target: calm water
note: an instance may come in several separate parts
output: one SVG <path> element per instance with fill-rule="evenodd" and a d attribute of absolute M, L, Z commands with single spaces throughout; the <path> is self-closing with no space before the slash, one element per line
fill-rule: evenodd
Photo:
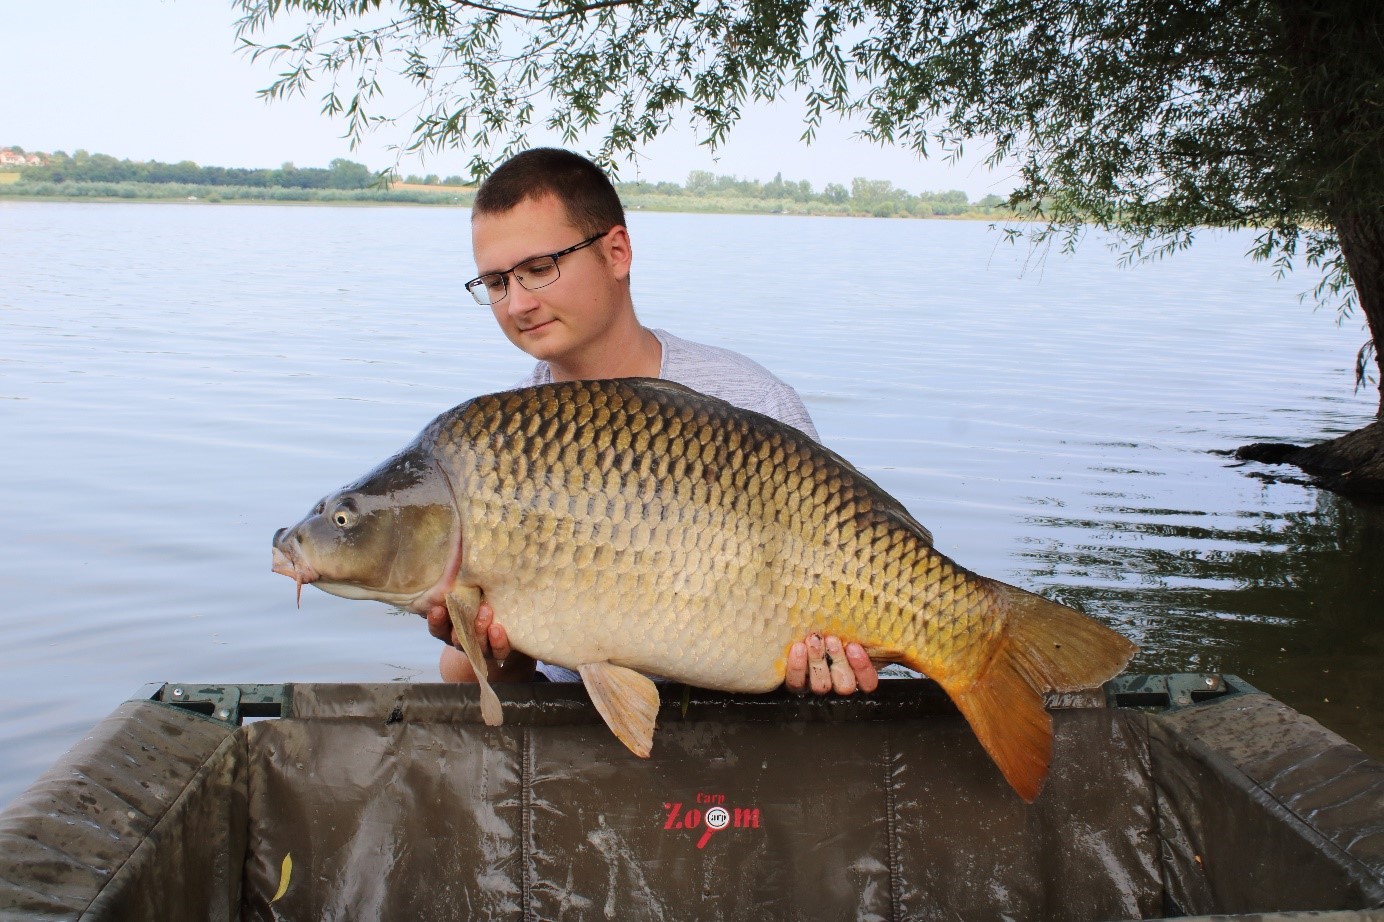
<path fill-rule="evenodd" d="M 1373 413 L 1370 394 L 1352 395 L 1350 367 L 1364 334 L 1298 302 L 1311 279 L 1280 281 L 1242 257 L 1248 236 L 1208 235 L 1191 252 L 1157 265 L 1122 271 L 1098 240 L 1035 265 L 979 223 L 633 214 L 636 301 L 645 322 L 751 354 L 801 390 L 826 443 L 853 460 L 931 526 L 940 549 L 975 570 L 1079 604 L 1144 645 L 1135 669 L 1233 671 L 1382 755 L 1380 652 L 1384 649 L 1384 514 L 1232 462 L 1223 452 L 1255 439 L 1315 440 L 1361 426 Z M 297 610 L 290 581 L 269 572 L 269 538 L 317 499 L 395 451 L 436 413 L 474 394 L 507 386 L 529 367 L 459 287 L 471 273 L 467 212 L 460 210 L 0 202 L 0 792 L 5 804 L 97 721 L 146 682 L 431 681 L 439 648 L 417 618 L 307 590 Z"/>

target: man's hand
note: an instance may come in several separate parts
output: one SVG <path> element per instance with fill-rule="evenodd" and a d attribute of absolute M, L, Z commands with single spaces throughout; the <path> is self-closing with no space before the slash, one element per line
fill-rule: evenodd
<path fill-rule="evenodd" d="M 876 669 L 859 643 L 849 643 L 843 648 L 840 639 L 834 636 L 822 637 L 814 632 L 806 640 L 794 643 L 789 650 L 784 685 L 791 692 L 802 694 L 809 690 L 815 695 L 823 695 L 833 692 L 845 696 L 853 694 L 858 690 L 867 693 L 872 692 L 878 687 L 879 679 Z"/>
<path fill-rule="evenodd" d="M 504 628 L 495 622 L 493 611 L 487 602 L 482 602 L 478 610 L 476 621 L 477 632 L 482 639 L 482 656 L 488 668 L 488 678 L 490 682 L 532 681 L 537 664 L 533 658 L 512 650 Z M 476 682 L 477 678 L 469 660 L 462 650 L 445 606 L 434 606 L 425 613 L 430 634 L 450 645 L 444 648 L 439 661 L 439 669 L 443 682 Z"/>
<path fill-rule="evenodd" d="M 823 637 L 814 633 L 806 641 L 793 644 L 789 652 L 784 685 L 792 692 L 824 695 L 833 692 L 846 697 L 858 691 L 869 693 L 878 687 L 878 673 L 859 643 L 842 645 L 839 638 L 832 636 Z M 493 609 L 483 601 L 477 613 L 476 628 L 483 641 L 482 656 L 488 667 L 490 682 L 532 681 L 537 663 L 530 657 L 512 650 L 504 627 L 495 622 Z M 445 606 L 436 606 L 426 613 L 430 633 L 447 643 L 440 658 L 439 669 L 444 682 L 477 682 L 469 660 L 462 651 Z"/>

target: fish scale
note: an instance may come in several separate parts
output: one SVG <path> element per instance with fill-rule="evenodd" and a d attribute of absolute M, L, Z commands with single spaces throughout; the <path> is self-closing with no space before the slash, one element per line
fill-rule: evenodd
<path fill-rule="evenodd" d="M 442 597 L 480 679 L 483 714 L 490 723 L 501 719 L 499 702 L 486 681 L 473 621 L 481 599 L 489 603 L 517 651 L 580 671 L 594 702 L 618 736 L 638 754 L 648 755 L 659 698 L 644 673 L 736 692 L 766 692 L 782 684 L 789 646 L 814 631 L 861 643 L 876 662 L 900 662 L 922 671 L 945 688 L 1012 785 L 1026 800 L 1037 796 L 1051 755 L 1051 729 L 1041 695 L 1097 685 L 1119 671 L 1135 649 L 1127 640 L 1076 611 L 968 571 L 934 549 L 931 535 L 901 504 L 840 457 L 794 428 L 662 380 L 624 379 L 559 383 L 480 397 L 439 416 L 408 448 L 275 537 L 276 569 L 343 595 L 386 598 L 422 610 Z M 414 584 L 386 587 L 375 558 L 388 546 Z M 415 546 L 440 559 L 439 547 L 453 547 L 446 560 L 416 560 Z M 403 520 L 417 523 L 409 533 L 379 534 Z"/>

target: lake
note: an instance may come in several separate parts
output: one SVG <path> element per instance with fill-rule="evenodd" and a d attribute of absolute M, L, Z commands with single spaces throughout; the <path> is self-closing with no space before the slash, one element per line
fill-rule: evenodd
<path fill-rule="evenodd" d="M 1072 257 L 1011 247 L 983 222 L 632 214 L 635 301 L 644 323 L 751 355 L 800 390 L 826 444 L 856 463 L 933 530 L 938 548 L 969 568 L 1079 606 L 1142 644 L 1134 670 L 1233 672 L 1384 757 L 1378 702 L 1384 700 L 1384 514 L 1228 456 L 1238 444 L 1262 440 L 1316 441 L 1366 424 L 1375 410 L 1374 390 L 1352 393 L 1353 359 L 1366 334 L 1298 300 L 1315 278 L 1274 279 L 1269 267 L 1246 259 L 1251 234 L 1207 232 L 1188 253 L 1128 270 L 1094 237 Z M 297 609 L 292 582 L 269 571 L 271 534 L 405 444 L 435 414 L 471 396 L 512 385 L 530 366 L 461 287 L 473 274 L 465 209 L 0 202 L 0 804 L 8 802 L 95 723 L 148 682 L 433 681 L 439 647 L 417 617 L 307 589 Z"/>

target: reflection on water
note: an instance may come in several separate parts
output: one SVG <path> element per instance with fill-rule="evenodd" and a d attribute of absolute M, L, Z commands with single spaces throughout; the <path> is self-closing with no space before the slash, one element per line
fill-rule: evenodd
<path fill-rule="evenodd" d="M 1384 506 L 1362 506 L 1323 492 L 1309 511 L 1218 514 L 1203 511 L 1110 506 L 1091 509 L 1099 517 L 1032 516 L 1029 520 L 1038 535 L 1021 554 L 1034 583 L 1045 586 L 1051 596 L 1133 627 L 1143 648 L 1131 667 L 1138 670 L 1234 672 L 1291 705 L 1312 714 L 1369 751 L 1384 757 L 1384 726 L 1376 703 L 1384 699 L 1384 620 L 1379 605 L 1384 596 Z"/>
<path fill-rule="evenodd" d="M 1142 643 L 1137 669 L 1232 671 L 1383 755 L 1380 721 L 1381 514 L 1231 462 L 1223 452 L 1250 441 L 1328 437 L 1365 423 L 1374 406 L 1349 390 L 1358 336 L 1297 302 L 1308 278 L 1281 283 L 1243 258 L 1247 235 L 1212 235 L 1169 262 L 1125 272 L 1095 240 L 1073 259 L 1051 257 L 1035 272 L 981 223 L 633 214 L 635 300 L 646 323 L 750 354 L 801 390 L 824 440 L 900 499 L 933 531 L 939 548 L 970 569 L 1075 603 Z M 324 495 L 389 456 L 441 409 L 516 381 L 528 366 L 459 287 L 471 274 L 467 213 L 450 209 L 0 203 L 0 802 L 7 801 L 119 702 L 147 682 L 428 681 L 439 649 L 415 617 L 309 590 L 295 609 L 291 582 L 269 572 L 269 537 Z"/>

